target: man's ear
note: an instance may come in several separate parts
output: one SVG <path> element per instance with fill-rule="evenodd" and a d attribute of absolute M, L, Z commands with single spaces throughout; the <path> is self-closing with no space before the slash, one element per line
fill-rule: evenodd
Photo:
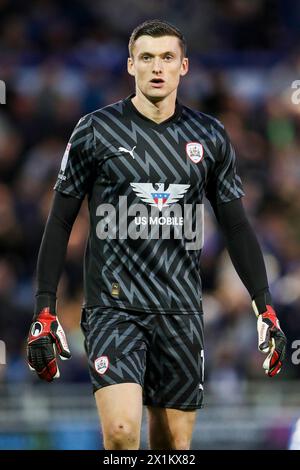
<path fill-rule="evenodd" d="M 182 61 L 180 74 L 181 76 L 185 76 L 188 73 L 189 69 L 189 61 L 187 57 L 184 57 Z"/>
<path fill-rule="evenodd" d="M 128 73 L 132 76 L 135 76 L 134 63 L 133 59 L 130 56 L 127 61 L 127 69 Z"/>

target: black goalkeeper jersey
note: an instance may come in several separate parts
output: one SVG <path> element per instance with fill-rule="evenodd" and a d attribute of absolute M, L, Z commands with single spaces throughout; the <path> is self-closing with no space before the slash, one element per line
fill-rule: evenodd
<path fill-rule="evenodd" d="M 200 258 L 203 241 L 203 199 L 205 195 L 214 204 L 228 202 L 244 195 L 241 182 L 236 172 L 235 154 L 222 124 L 212 117 L 177 103 L 174 115 L 164 122 L 157 124 L 140 113 L 131 102 L 133 95 L 116 103 L 95 111 L 81 118 L 73 132 L 63 157 L 61 167 L 55 187 L 57 191 L 82 199 L 87 195 L 90 215 L 90 231 L 85 254 L 84 273 L 85 306 L 115 307 L 152 313 L 202 313 L 202 295 L 200 271 Z"/>

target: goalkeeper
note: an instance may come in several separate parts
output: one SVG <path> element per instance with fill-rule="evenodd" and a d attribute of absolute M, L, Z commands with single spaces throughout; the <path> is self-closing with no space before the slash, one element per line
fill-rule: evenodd
<path fill-rule="evenodd" d="M 179 231 L 178 227 L 192 220 L 194 227 L 199 219 L 197 210 L 205 195 L 210 202 L 226 240 L 226 245 L 235 268 L 251 297 L 256 315 L 260 350 L 268 355 L 264 362 L 264 370 L 271 378 L 281 370 L 286 341 L 272 304 L 263 257 L 255 235 L 246 217 L 241 199 L 244 194 L 236 168 L 235 153 L 223 125 L 214 118 L 183 105 L 177 99 L 177 90 L 180 80 L 189 71 L 185 40 L 180 30 L 165 22 L 154 20 L 141 24 L 133 31 L 129 43 L 128 73 L 135 78 L 135 93 L 117 102 L 83 117 L 76 127 L 67 146 L 55 188 L 55 195 L 40 249 L 37 270 L 37 290 L 35 312 L 28 339 L 28 362 L 42 380 L 51 381 L 59 376 L 56 353 L 63 359 L 71 357 L 66 338 L 57 318 L 56 293 L 70 233 L 83 199 L 88 198 L 90 218 L 90 232 L 85 256 L 84 283 L 85 296 L 81 324 L 84 335 L 90 374 L 101 423 L 105 449 L 139 449 L 143 403 L 147 406 L 150 444 L 151 449 L 189 449 L 197 410 L 202 407 L 204 371 L 202 289 L 199 265 L 202 247 L 191 248 L 185 230 Z M 168 218 L 172 220 L 169 239 L 162 237 L 160 227 L 153 227 L 158 219 L 163 225 Z M 182 215 L 190 207 L 190 217 L 153 217 L 152 213 L 163 215 L 174 208 Z M 144 217 L 133 217 L 137 206 Z M 142 236 L 148 225 L 151 233 Z"/>

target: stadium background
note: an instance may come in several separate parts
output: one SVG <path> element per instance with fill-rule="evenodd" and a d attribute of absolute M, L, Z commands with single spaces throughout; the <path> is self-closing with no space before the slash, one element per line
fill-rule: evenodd
<path fill-rule="evenodd" d="M 52 196 L 52 190 L 69 135 L 80 116 L 128 95 L 133 89 L 133 83 L 126 70 L 128 36 L 133 28 L 144 20 L 158 17 L 172 22 L 183 30 L 188 42 L 190 73 L 182 81 L 179 96 L 186 104 L 220 118 L 226 126 L 238 154 L 239 171 L 246 191 L 244 203 L 264 252 L 272 292 L 282 326 L 288 337 L 287 358 L 283 372 L 272 381 L 265 377 L 261 368 L 263 357 L 257 350 L 256 323 L 248 295 L 233 269 L 209 206 L 206 210 L 205 243 L 202 259 L 202 273 L 205 291 L 206 359 L 206 397 L 204 410 L 199 413 L 192 448 L 221 449 L 281 449 L 288 448 L 292 428 L 300 413 L 300 395 L 298 391 L 300 365 L 292 364 L 293 342 L 300 338 L 300 251 L 299 192 L 300 170 L 300 106 L 292 102 L 292 82 L 300 78 L 300 3 L 292 0 L 190 0 L 183 2 L 178 0 L 42 1 L 0 0 L 0 79 L 5 81 L 7 89 L 6 104 L 0 106 L 0 339 L 6 343 L 6 365 L 0 364 L 0 449 L 95 449 L 101 447 L 96 410 L 91 393 L 79 324 L 82 293 L 82 259 L 88 226 L 86 208 L 82 209 L 72 232 L 64 271 L 59 288 L 59 314 L 68 337 L 73 359 L 60 364 L 62 379 L 50 385 L 41 383 L 28 370 L 25 359 L 25 340 L 32 315 L 36 259 Z M 142 445 L 146 447 L 144 419 Z"/>

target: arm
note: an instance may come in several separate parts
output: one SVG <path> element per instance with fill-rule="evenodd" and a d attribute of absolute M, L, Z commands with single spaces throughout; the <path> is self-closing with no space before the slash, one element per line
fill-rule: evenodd
<path fill-rule="evenodd" d="M 214 213 L 223 233 L 228 251 L 232 262 L 240 278 L 247 289 L 252 299 L 257 301 L 259 309 L 259 313 L 263 313 L 266 309 L 266 302 L 271 303 L 271 300 L 265 266 L 261 250 L 254 232 L 248 220 L 243 207 L 241 199 L 235 199 L 227 203 L 221 204 L 213 204 Z"/>
<path fill-rule="evenodd" d="M 234 266 L 252 299 L 252 306 L 257 317 L 258 343 L 259 350 L 268 354 L 263 366 L 267 374 L 271 377 L 280 371 L 285 354 L 286 340 L 285 336 L 281 330 L 277 317 L 272 305 L 263 257 L 255 235 L 247 219 L 240 199 L 244 194 L 241 181 L 236 170 L 236 158 L 234 149 L 222 124 L 220 123 L 216 130 L 218 137 L 214 159 L 206 184 L 206 195 L 212 206 L 225 237 L 227 247 Z"/>
<path fill-rule="evenodd" d="M 63 156 L 61 166 L 55 188 L 57 190 L 46 226 L 39 253 L 37 268 L 37 290 L 33 321 L 29 332 L 27 352 L 29 367 L 37 372 L 39 377 L 50 382 L 59 375 L 56 359 L 56 350 L 62 359 L 67 359 L 71 356 L 63 329 L 60 325 L 56 315 L 56 293 L 58 284 L 63 267 L 66 251 L 71 230 L 81 205 L 82 201 L 92 185 L 94 172 L 94 135 L 92 123 L 92 115 L 87 115 L 79 120 L 70 138 Z"/>
<path fill-rule="evenodd" d="M 28 363 L 31 370 L 36 371 L 39 377 L 44 380 L 49 381 L 59 377 L 59 371 L 56 359 L 56 350 L 62 359 L 69 359 L 71 356 L 65 334 L 56 315 L 56 291 L 63 267 L 67 247 L 72 227 L 80 208 L 82 202 L 80 199 L 55 192 L 52 206 L 45 229 L 39 253 L 37 267 L 37 290 L 33 321 L 29 331 L 27 355 L 28 355 Z"/>
<path fill-rule="evenodd" d="M 254 232 L 247 218 L 242 204 L 241 199 L 235 199 L 230 202 L 221 204 L 213 204 L 212 206 L 225 238 L 227 248 L 233 264 L 240 278 L 247 289 L 252 299 L 253 308 L 258 319 L 259 349 L 263 352 L 269 353 L 264 363 L 264 367 L 268 375 L 272 377 L 280 371 L 285 353 L 286 338 L 281 329 L 273 307 L 267 279 L 266 270 L 261 250 Z"/>
<path fill-rule="evenodd" d="M 72 228 L 82 203 L 80 199 L 57 192 L 55 192 L 52 205 L 46 225 L 38 256 L 37 269 L 37 286 L 35 308 L 34 312 L 36 316 L 44 307 L 49 307 L 54 314 L 56 310 L 56 291 L 63 267 L 68 243 Z"/>

